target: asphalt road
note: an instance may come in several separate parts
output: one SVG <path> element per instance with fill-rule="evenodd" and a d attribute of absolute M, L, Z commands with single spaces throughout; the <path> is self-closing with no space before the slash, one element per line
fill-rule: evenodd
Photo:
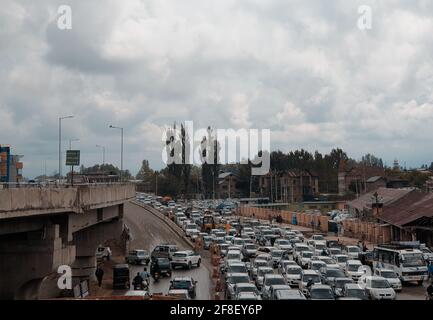
<path fill-rule="evenodd" d="M 172 243 L 177 245 L 180 250 L 185 249 L 190 249 L 186 241 L 167 226 L 157 217 L 145 209 L 132 203 L 125 204 L 124 219 L 125 224 L 129 227 L 132 234 L 130 249 L 145 249 L 151 252 L 156 245 L 163 243 Z M 172 278 L 188 276 L 198 281 L 197 286 L 197 295 L 196 299 L 203 300 L 207 300 L 211 299 L 213 286 L 211 276 L 211 267 L 210 260 L 202 253 L 202 264 L 200 268 L 195 268 L 188 270 L 177 269 L 172 272 Z M 150 294 L 159 293 L 167 294 L 170 284 L 170 278 L 162 278 L 156 283 L 151 279 Z M 143 271 L 144 265 L 142 266 L 131 266 L 131 280 L 135 276 L 138 271 Z"/>

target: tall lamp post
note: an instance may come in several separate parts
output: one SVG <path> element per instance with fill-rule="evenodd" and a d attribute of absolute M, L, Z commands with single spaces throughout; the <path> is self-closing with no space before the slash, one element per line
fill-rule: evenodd
<path fill-rule="evenodd" d="M 121 166 L 120 177 L 120 181 L 122 181 L 123 164 L 123 129 L 125 128 L 118 127 L 111 125 L 108 127 L 114 129 L 119 129 L 121 132 Z"/>
<path fill-rule="evenodd" d="M 71 115 L 69 116 L 59 117 L 59 165 L 59 182 L 62 176 L 62 167 L 61 160 L 62 162 L 61 149 L 61 132 L 62 134 L 61 128 L 62 120 L 67 119 L 73 118 L 75 116 Z"/>
<path fill-rule="evenodd" d="M 102 164 L 105 165 L 105 147 L 100 145 L 96 145 L 97 148 L 102 148 L 102 152 L 103 158 L 102 157 L 103 161 Z"/>

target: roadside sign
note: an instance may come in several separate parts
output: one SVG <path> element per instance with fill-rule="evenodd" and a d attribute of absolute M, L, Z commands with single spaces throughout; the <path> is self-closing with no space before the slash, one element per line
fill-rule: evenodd
<path fill-rule="evenodd" d="M 80 151 L 78 150 L 67 150 L 66 153 L 66 166 L 79 166 L 80 164 Z"/>

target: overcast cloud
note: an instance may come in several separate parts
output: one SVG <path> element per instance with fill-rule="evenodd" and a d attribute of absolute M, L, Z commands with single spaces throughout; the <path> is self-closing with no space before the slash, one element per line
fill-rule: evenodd
<path fill-rule="evenodd" d="M 57 169 L 58 116 L 73 114 L 76 118 L 64 121 L 64 148 L 69 138 L 80 138 L 73 146 L 81 149 L 83 165 L 91 165 L 103 159 L 95 144 L 107 146 L 107 161 L 119 165 L 119 132 L 107 128 L 109 124 L 125 127 L 125 167 L 136 173 L 143 158 L 149 159 L 154 168 L 161 168 L 161 129 L 174 121 L 193 120 L 196 127 L 237 128 L 271 128 L 271 148 L 286 151 L 298 148 L 327 152 L 334 147 L 341 147 L 356 159 L 369 152 L 381 157 L 390 165 L 396 156 L 403 165 L 416 166 L 433 161 L 432 137 L 433 133 L 433 0 L 334 1 L 306 0 L 224 0 L 214 1 L 192 0 L 103 0 L 69 1 L 43 0 L 33 1 L 2 0 L 0 6 L 0 143 L 11 144 L 15 153 L 24 155 L 24 175 L 30 177 L 43 173 L 45 159 L 50 174 Z M 62 4 L 71 5 L 73 16 L 72 30 L 58 30 L 57 25 L 57 9 Z M 358 5 L 371 5 L 373 12 L 372 30 L 358 30 Z"/>

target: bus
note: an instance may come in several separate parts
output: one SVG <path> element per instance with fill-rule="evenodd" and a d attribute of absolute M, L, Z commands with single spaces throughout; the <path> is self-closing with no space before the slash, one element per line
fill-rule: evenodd
<path fill-rule="evenodd" d="M 409 282 L 414 281 L 418 282 L 418 285 L 422 285 L 423 281 L 428 280 L 428 274 L 426 261 L 424 259 L 423 254 L 420 250 L 409 245 L 399 244 L 392 244 L 388 245 L 381 245 L 374 248 L 373 253 L 373 269 L 384 268 L 394 270 L 399 275 L 401 282 Z"/>

